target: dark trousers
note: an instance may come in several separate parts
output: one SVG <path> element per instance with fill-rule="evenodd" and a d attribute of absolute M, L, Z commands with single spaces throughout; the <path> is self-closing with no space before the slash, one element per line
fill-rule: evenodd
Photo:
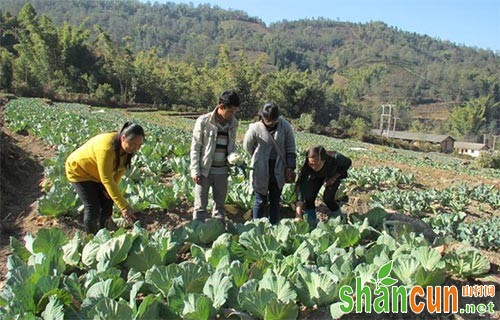
<path fill-rule="evenodd" d="M 107 219 L 111 217 L 113 208 L 113 201 L 108 197 L 103 184 L 91 181 L 86 181 L 82 182 L 72 183 L 73 186 L 84 205 L 84 224 L 86 232 L 95 234 L 100 229 L 104 227 Z"/>
<path fill-rule="evenodd" d="M 318 194 L 320 190 L 324 183 L 324 179 L 312 179 L 308 181 L 302 181 L 299 185 L 299 191 L 302 196 L 304 203 L 304 209 L 306 210 L 315 209 L 315 201 Z M 339 205 L 335 202 L 335 195 L 338 189 L 342 179 L 337 179 L 333 184 L 325 188 L 323 196 L 323 200 L 327 206 L 331 211 L 335 211 L 339 209 Z"/>
<path fill-rule="evenodd" d="M 261 218 L 269 216 L 270 223 L 274 225 L 278 223 L 280 218 L 280 200 L 282 190 L 278 186 L 274 172 L 275 160 L 269 160 L 269 177 L 268 194 L 261 194 L 255 191 L 255 198 L 253 210 L 253 219 Z"/>

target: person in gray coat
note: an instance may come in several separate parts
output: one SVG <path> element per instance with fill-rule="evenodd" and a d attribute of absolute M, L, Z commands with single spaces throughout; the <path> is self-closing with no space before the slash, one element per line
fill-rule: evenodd
<path fill-rule="evenodd" d="M 224 91 L 219 98 L 219 102 L 216 108 L 211 112 L 203 115 L 198 118 L 194 126 L 190 154 L 190 173 L 191 177 L 195 183 L 194 194 L 194 207 L 193 220 L 205 221 L 206 215 L 206 210 L 208 203 L 209 188 L 212 188 L 214 204 L 212 214 L 214 218 L 225 219 L 225 201 L 227 193 L 228 183 L 228 173 L 227 156 L 236 150 L 236 135 L 238 124 L 235 114 L 238 110 L 240 105 L 240 99 L 237 93 L 232 91 Z"/>
<path fill-rule="evenodd" d="M 286 171 L 294 171 L 296 167 L 296 148 L 294 134 L 292 127 L 289 122 L 280 116 L 280 112 L 278 106 L 271 102 L 264 104 L 259 116 L 260 120 L 254 123 L 250 124 L 244 138 L 243 147 L 251 156 L 251 167 L 252 169 L 250 179 L 254 192 L 255 197 L 253 211 L 253 219 L 265 217 L 268 212 L 270 223 L 275 224 L 279 223 L 280 203 L 281 194 L 285 181 Z"/>

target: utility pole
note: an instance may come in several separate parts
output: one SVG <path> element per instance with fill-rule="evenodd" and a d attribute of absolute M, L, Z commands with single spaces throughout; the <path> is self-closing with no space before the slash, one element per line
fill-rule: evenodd
<path fill-rule="evenodd" d="M 396 123 L 398 118 L 399 120 L 399 117 L 394 116 L 393 119 L 394 119 L 393 126 L 393 134 L 396 130 Z"/>
<path fill-rule="evenodd" d="M 383 104 L 382 107 L 382 111 L 380 119 L 380 127 L 381 133 L 387 135 L 385 136 L 389 136 L 389 134 L 391 127 L 391 119 L 393 118 L 392 114 L 392 110 L 395 106 L 391 104 Z M 384 133 L 384 128 L 387 121 L 387 129 Z M 394 128 L 393 131 L 395 130 L 395 126 L 396 118 L 394 118 L 394 125 L 393 123 Z"/>
<path fill-rule="evenodd" d="M 484 134 L 483 137 L 483 144 L 484 144 L 492 150 L 495 150 L 496 145 L 496 141 L 499 136 L 500 138 L 500 135 L 488 134 Z"/>

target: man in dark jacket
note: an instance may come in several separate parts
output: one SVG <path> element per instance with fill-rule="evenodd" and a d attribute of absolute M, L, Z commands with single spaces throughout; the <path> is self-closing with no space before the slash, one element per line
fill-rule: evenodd
<path fill-rule="evenodd" d="M 334 151 L 328 151 L 322 146 L 313 146 L 307 152 L 305 162 L 300 171 L 296 186 L 298 194 L 298 199 L 296 211 L 298 218 L 302 219 L 305 213 L 308 221 L 313 227 L 317 224 L 315 200 L 322 186 L 325 186 L 323 199 L 328 208 L 332 211 L 332 215 L 337 216 L 342 214 L 339 206 L 335 200 L 335 195 L 338 189 L 342 179 L 347 177 L 347 171 L 350 167 L 352 163 L 350 159 L 339 153 Z"/>

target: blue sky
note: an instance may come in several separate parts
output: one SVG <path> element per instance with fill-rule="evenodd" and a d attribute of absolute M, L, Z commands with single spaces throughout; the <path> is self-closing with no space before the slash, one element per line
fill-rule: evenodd
<path fill-rule="evenodd" d="M 492 50 L 500 53 L 500 0 L 200 0 L 193 0 L 189 1 L 181 0 L 167 0 L 171 2 L 182 3 L 192 3 L 195 7 L 199 4 L 209 4 L 226 9 L 235 9 L 245 11 L 251 16 L 260 18 L 267 24 L 285 19 L 290 21 L 305 18 L 313 18 L 322 17 L 342 21 L 357 22 L 382 21 L 391 26 L 397 27 L 402 30 L 426 35 L 443 40 L 448 40 L 457 44 Z M 161 3 L 168 1 L 166 0 L 155 0 Z"/>

